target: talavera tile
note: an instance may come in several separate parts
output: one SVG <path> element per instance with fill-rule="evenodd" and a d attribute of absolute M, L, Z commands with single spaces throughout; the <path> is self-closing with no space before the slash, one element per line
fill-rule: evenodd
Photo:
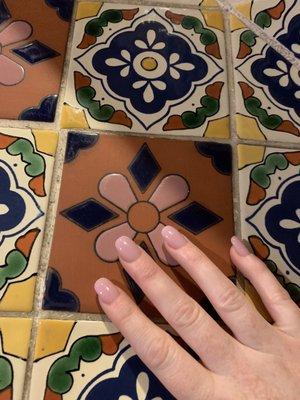
<path fill-rule="evenodd" d="M 29 120 L 48 122 L 54 121 L 57 99 L 59 91 L 70 22 L 73 8 L 73 0 L 66 1 L 56 0 L 24 0 L 20 1 L 10 0 L 0 0 L 0 102 L 1 106 L 0 118 Z"/>
<path fill-rule="evenodd" d="M 239 157 L 239 170 L 242 231 L 243 238 L 249 241 L 257 255 L 264 260 L 271 270 L 288 291 L 294 300 L 300 305 L 300 202 L 300 176 L 299 172 L 300 158 L 300 152 L 290 150 L 267 147 L 240 145 L 238 149 Z"/>
<path fill-rule="evenodd" d="M 0 318 L 0 398 L 4 400 L 23 400 L 23 389 L 26 366 L 26 362 L 28 354 L 31 328 L 32 323 L 31 319 L 4 318 Z"/>
<path fill-rule="evenodd" d="M 11 311 L 31 311 L 32 305 L 36 275 L 38 266 L 48 201 L 55 152 L 57 141 L 57 132 L 47 131 L 0 128 L 0 259 L 0 310 Z"/>
<path fill-rule="evenodd" d="M 66 91 L 65 102 L 62 112 L 61 127 L 66 128 L 96 128 L 168 135 L 169 134 L 221 137 L 229 137 L 228 112 L 228 91 L 227 87 L 223 20 L 221 12 L 217 9 L 200 8 L 191 10 L 162 8 L 147 6 L 83 2 L 78 5 Z"/>
<path fill-rule="evenodd" d="M 231 179 L 231 149 L 229 145 L 160 139 L 150 139 L 104 135 L 92 135 L 69 132 L 58 210 L 47 279 L 44 308 L 49 309 L 99 313 L 99 309 L 93 287 L 95 281 L 102 276 L 107 276 L 128 292 L 149 316 L 158 315 L 139 288 L 125 272 L 119 263 L 113 242 L 121 235 L 129 236 L 142 246 L 161 266 L 169 275 L 199 301 L 203 300 L 203 295 L 183 270 L 164 251 L 162 244 L 161 231 L 164 225 L 170 224 L 178 228 L 205 251 L 229 277 L 233 274 L 228 254 L 230 237 L 233 233 Z"/>
<path fill-rule="evenodd" d="M 299 143 L 300 130 L 300 110 L 299 106 L 300 90 L 300 80 L 297 68 L 284 58 L 266 43 L 263 39 L 259 38 L 234 17 L 231 22 L 235 75 L 236 107 L 237 114 L 236 118 L 238 135 L 245 139 L 268 140 L 276 140 Z M 260 0 L 242 3 L 239 8 L 246 16 L 255 22 L 271 36 L 273 36 L 298 58 L 300 53 L 300 43 L 299 26 L 300 22 L 299 9 L 299 1 L 269 1 L 266 7 L 266 2 Z"/>
<path fill-rule="evenodd" d="M 30 397 L 31 400 L 74 399 L 94 400 L 99 399 L 154 399 L 174 400 L 173 396 L 166 390 L 148 368 L 141 362 L 128 343 L 112 324 L 102 322 L 42 320 L 39 326 L 32 377 Z"/>

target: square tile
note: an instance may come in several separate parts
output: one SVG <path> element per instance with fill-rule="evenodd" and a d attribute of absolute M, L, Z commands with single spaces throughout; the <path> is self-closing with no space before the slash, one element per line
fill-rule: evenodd
<path fill-rule="evenodd" d="M 122 399 L 153 398 L 168 400 L 174 400 L 174 398 L 161 384 L 148 368 L 141 362 L 128 343 L 112 324 L 108 323 L 87 321 L 72 321 L 42 320 L 39 325 L 32 376 L 30 398 L 31 400 L 72 399 Z"/>
<path fill-rule="evenodd" d="M 57 100 L 65 56 L 66 46 L 73 6 L 73 0 L 66 1 L 54 0 L 24 0 L 20 1 L 10 0 L 0 0 L 0 45 L 1 49 L 0 64 L 0 119 L 16 119 L 49 122 L 54 121 Z"/>
<path fill-rule="evenodd" d="M 0 398 L 4 400 L 21 400 L 23 397 L 23 389 L 26 367 L 26 362 L 28 354 L 31 329 L 32 322 L 31 319 L 13 318 L 0 318 Z"/>
<path fill-rule="evenodd" d="M 234 17 L 231 19 L 236 98 L 236 118 L 238 135 L 245 139 L 270 140 L 300 143 L 300 110 L 299 106 L 300 86 L 299 73 L 295 67 L 266 43 L 263 39 L 259 38 Z M 264 1 L 259 0 L 245 3 L 237 7 L 247 16 L 254 21 L 270 35 L 274 37 L 298 57 L 300 53 L 300 39 L 298 27 L 300 23 L 299 9 L 299 3 L 295 1 L 270 1 L 267 9 Z"/>
<path fill-rule="evenodd" d="M 212 137 L 229 137 L 228 99 L 223 20 L 221 12 L 217 9 L 172 9 L 146 6 L 111 4 L 97 4 L 89 2 L 81 2 L 77 11 L 71 54 L 64 108 L 62 112 L 61 128 L 90 128 L 143 133 L 189 135 Z"/>
<path fill-rule="evenodd" d="M 52 131 L 43 131 L 37 130 L 0 128 L 0 249 L 0 310 L 11 311 L 30 311 L 32 307 L 36 275 L 38 267 L 49 194 L 52 173 L 57 141 L 57 133 Z"/>
<path fill-rule="evenodd" d="M 269 147 L 240 145 L 238 149 L 239 157 L 239 170 L 242 231 L 243 238 L 249 241 L 257 255 L 264 260 L 274 274 L 289 292 L 294 300 L 300 305 L 300 202 L 300 176 L 299 172 L 300 158 L 300 151 L 296 151 Z"/>
<path fill-rule="evenodd" d="M 98 313 L 99 308 L 94 290 L 94 283 L 101 275 L 111 279 L 131 295 L 148 315 L 153 316 L 157 313 L 138 287 L 124 271 L 118 261 L 114 241 L 121 235 L 129 236 L 142 246 L 179 285 L 184 287 L 197 301 L 203 300 L 203 295 L 181 267 L 175 265 L 164 252 L 160 233 L 164 226 L 169 224 L 178 228 L 205 251 L 228 276 L 232 276 L 233 272 L 228 255 L 233 228 L 231 178 L 231 149 L 229 145 L 214 143 L 141 138 L 125 136 L 103 135 L 90 135 L 70 131 L 68 141 L 50 261 L 44 308 L 51 309 Z"/>

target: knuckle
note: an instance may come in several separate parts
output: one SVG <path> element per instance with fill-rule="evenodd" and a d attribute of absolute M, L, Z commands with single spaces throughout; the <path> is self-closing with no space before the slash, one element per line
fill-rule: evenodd
<path fill-rule="evenodd" d="M 157 267 L 150 262 L 151 263 L 147 262 L 146 263 L 139 265 L 136 274 L 138 276 L 139 280 L 144 281 L 150 280 L 156 276 L 157 271 Z"/>
<path fill-rule="evenodd" d="M 125 303 L 123 302 L 117 305 L 118 314 L 117 315 L 118 321 L 118 325 L 123 327 L 125 328 L 129 323 L 129 326 L 132 322 L 132 320 L 136 314 L 136 311 L 135 306 L 128 303 Z"/>
<path fill-rule="evenodd" d="M 245 299 L 243 295 L 237 288 L 233 286 L 229 286 L 222 294 L 220 294 L 218 301 L 218 305 L 221 310 L 225 312 L 234 312 L 240 310 L 245 304 Z"/>
<path fill-rule="evenodd" d="M 175 311 L 172 317 L 173 324 L 178 328 L 189 328 L 193 326 L 196 322 L 199 322 L 203 320 L 204 316 L 199 306 L 191 299 L 187 300 L 185 300 L 179 303 L 175 309 Z"/>
<path fill-rule="evenodd" d="M 175 355 L 173 351 L 171 356 L 170 346 L 170 342 L 169 338 L 165 335 L 157 337 L 151 338 L 148 344 L 145 348 L 145 353 L 146 351 L 145 357 L 150 365 L 151 368 L 156 369 L 163 369 L 170 365 L 171 361 Z"/>
<path fill-rule="evenodd" d="M 283 288 L 279 290 L 274 290 L 272 293 L 271 301 L 273 305 L 280 305 L 287 302 L 291 301 L 291 298 L 288 292 Z"/>

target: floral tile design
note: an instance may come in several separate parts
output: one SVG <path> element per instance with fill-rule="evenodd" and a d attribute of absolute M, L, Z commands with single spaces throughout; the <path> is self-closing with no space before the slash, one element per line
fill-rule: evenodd
<path fill-rule="evenodd" d="M 144 247 L 169 275 L 199 301 L 203 300 L 203 296 L 190 278 L 165 252 L 162 245 L 161 232 L 164 225 L 170 224 L 180 229 L 193 241 L 206 251 L 227 276 L 232 276 L 233 272 L 228 256 L 230 237 L 233 233 L 231 178 L 231 149 L 229 145 L 214 143 L 204 143 L 163 139 L 150 139 L 104 135 L 91 135 L 75 132 L 69 132 L 58 210 L 50 260 L 44 303 L 44 309 L 64 310 L 86 312 L 99 312 L 99 308 L 93 288 L 95 280 L 102 276 L 107 276 L 128 292 L 148 315 L 158 315 L 140 289 L 124 271 L 119 263 L 114 245 L 116 238 L 122 235 L 128 235 Z M 83 266 L 85 272 L 83 281 L 82 276 Z M 73 189 L 80 186 L 80 192 Z"/>
<path fill-rule="evenodd" d="M 241 138 L 263 140 L 276 140 L 299 143 L 300 129 L 300 110 L 299 106 L 300 86 L 299 74 L 296 68 L 272 48 L 263 40 L 259 38 L 234 17 L 231 22 L 233 50 L 235 71 L 235 82 L 237 113 L 236 118 L 238 134 Z M 274 37 L 298 57 L 300 53 L 299 16 L 299 2 L 290 0 L 282 1 L 275 0 L 267 2 L 255 0 L 251 2 L 246 2 L 238 7 L 245 15 L 254 21 L 270 35 Z"/>
<path fill-rule="evenodd" d="M 23 400 L 23 389 L 26 366 L 26 361 L 28 354 L 31 329 L 32 322 L 30 318 L 25 319 L 9 318 L 0 318 L 0 398 L 4 400 Z"/>
<path fill-rule="evenodd" d="M 54 121 L 57 99 L 59 91 L 70 22 L 72 14 L 73 0 L 24 0 L 20 1 L 10 0 L 0 0 L 0 102 L 1 106 L 0 118 L 28 120 L 50 122 Z"/>
<path fill-rule="evenodd" d="M 37 270 L 47 208 L 50 185 L 57 140 L 57 133 L 50 131 L 28 130 L 0 128 L 0 249 L 0 310 L 11 311 L 31 311 Z"/>
<path fill-rule="evenodd" d="M 152 373 L 135 354 L 130 346 L 112 324 L 102 322 L 43 320 L 39 324 L 32 377 L 30 397 L 31 400 L 51 400 L 84 399 L 88 400 L 105 399 L 130 399 L 134 400 L 155 399 L 173 400 L 174 398 L 161 384 Z"/>
<path fill-rule="evenodd" d="M 165 134 L 191 135 L 213 137 L 229 137 L 228 102 L 224 38 L 222 15 L 219 10 L 199 9 L 193 10 L 173 9 L 111 4 L 96 5 L 89 2 L 79 3 L 76 19 L 64 107 L 62 112 L 61 127 L 66 128 L 90 128 Z"/>
<path fill-rule="evenodd" d="M 239 166 L 242 232 L 243 238 L 249 241 L 257 255 L 263 259 L 278 279 L 286 288 L 296 302 L 300 305 L 300 176 L 299 172 L 300 158 L 300 151 L 296 151 L 267 147 L 240 145 L 238 150 L 239 154 Z"/>

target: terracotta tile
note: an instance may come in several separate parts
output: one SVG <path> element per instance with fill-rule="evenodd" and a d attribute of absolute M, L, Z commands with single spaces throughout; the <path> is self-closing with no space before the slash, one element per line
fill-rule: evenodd
<path fill-rule="evenodd" d="M 174 400 L 173 396 L 167 391 L 135 354 L 128 343 L 112 324 L 102 322 L 42 320 L 39 326 L 32 377 L 30 397 L 31 400 L 76 399 L 120 399 L 124 397 L 132 399 L 161 398 L 165 400 Z M 72 370 L 72 379 L 68 372 Z M 61 379 L 64 373 L 67 379 Z"/>
<path fill-rule="evenodd" d="M 4 400 L 19 400 L 23 398 L 23 389 L 26 367 L 26 362 L 28 354 L 31 329 L 32 322 L 31 319 L 15 318 L 0 318 L 0 398 Z"/>
<path fill-rule="evenodd" d="M 270 269 L 289 292 L 293 299 L 300 305 L 300 248 L 299 244 L 300 224 L 299 197 L 300 183 L 299 167 L 300 163 L 300 151 L 267 147 L 239 145 L 239 165 L 242 231 L 244 239 L 249 240 L 255 253 L 264 260 Z"/>
<path fill-rule="evenodd" d="M 1 189 L 0 198 L 0 310 L 11 311 L 31 311 L 36 277 L 41 248 L 52 173 L 57 141 L 57 132 L 47 131 L 0 128 L 0 185 Z"/>
<path fill-rule="evenodd" d="M 118 4 L 105 4 L 95 7 L 95 3 L 81 2 L 77 11 L 65 99 L 61 122 L 63 128 L 79 128 L 76 115 L 80 116 L 83 129 L 88 124 L 91 128 L 130 131 L 144 133 L 190 135 L 213 137 L 229 137 L 228 96 L 225 53 L 223 17 L 219 9 L 200 8 L 195 10 L 175 9 Z"/>
<path fill-rule="evenodd" d="M 233 16 L 231 21 L 234 65 L 236 100 L 236 118 L 238 135 L 243 139 L 272 140 L 300 143 L 300 111 L 299 107 L 300 85 L 299 75 L 296 66 L 294 66 L 266 43 L 263 39 L 259 38 L 240 21 Z M 285 1 L 271 0 L 266 7 L 266 1 L 258 0 L 244 2 L 237 7 L 245 16 L 255 22 L 270 36 L 275 38 L 298 57 L 300 53 L 298 29 L 300 23 L 299 10 L 299 2 L 289 0 Z"/>
<path fill-rule="evenodd" d="M 45 0 L 24 0 L 20 1 L 10 0 L 1 0 L 0 5 L 0 44 L 1 48 L 0 65 L 0 118 L 29 120 L 49 122 L 54 121 L 57 98 L 59 92 L 67 40 L 73 5 L 73 1 Z"/>
<path fill-rule="evenodd" d="M 231 146 L 214 143 L 199 143 L 162 139 L 151 139 L 105 135 L 100 136 L 71 132 L 69 134 L 54 236 L 50 260 L 44 308 L 98 313 L 99 309 L 93 287 L 95 281 L 102 276 L 109 277 L 135 298 L 145 312 L 152 316 L 157 314 L 134 282 L 126 275 L 118 262 L 113 240 L 123 234 L 129 236 L 144 247 L 169 275 L 199 301 L 204 298 L 181 267 L 174 266 L 174 262 L 163 252 L 160 233 L 163 226 L 169 224 L 178 228 L 205 251 L 229 277 L 233 274 L 228 255 L 230 237 L 233 233 L 231 179 Z"/>

